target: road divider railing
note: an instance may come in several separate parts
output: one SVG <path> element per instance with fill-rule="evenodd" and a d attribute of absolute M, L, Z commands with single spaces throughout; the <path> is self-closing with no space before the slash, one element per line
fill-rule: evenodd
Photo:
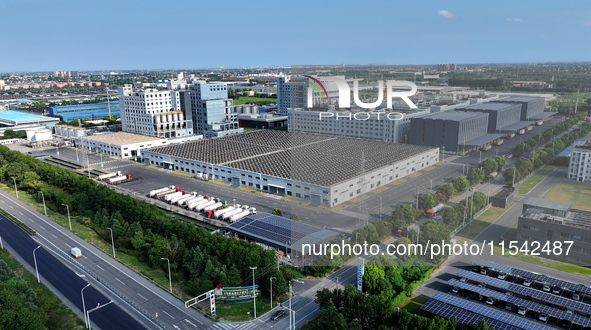
<path fill-rule="evenodd" d="M 11 214 L 5 210 L 1 208 L 0 209 L 0 213 L 6 217 L 8 219 L 14 223 L 19 227 L 29 234 L 29 235 L 34 236 L 36 235 L 36 232 L 28 226 L 19 220 Z"/>

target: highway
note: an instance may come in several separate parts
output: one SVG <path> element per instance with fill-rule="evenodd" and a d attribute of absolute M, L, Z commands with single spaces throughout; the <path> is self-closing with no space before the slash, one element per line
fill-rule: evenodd
<path fill-rule="evenodd" d="M 55 223 L 51 220 L 4 192 L 0 190 L 0 206 L 37 232 L 36 243 L 31 243 L 43 246 L 43 251 L 48 251 L 59 258 L 65 254 L 67 255 L 72 247 L 81 248 L 83 257 L 76 259 L 71 258 L 66 262 L 70 268 L 76 269 L 76 273 L 83 274 L 87 277 L 94 277 L 100 279 L 101 283 L 94 286 L 106 295 L 113 296 L 118 306 L 130 314 L 135 316 L 147 328 L 153 329 L 162 327 L 178 329 L 200 329 L 211 325 L 215 323 L 192 309 L 186 309 L 183 302 L 173 297 L 166 291 L 140 276 L 108 255 L 89 244 Z M 120 294 L 114 294 L 114 290 Z M 42 257 L 37 260 L 41 262 Z M 56 271 L 56 275 L 61 273 Z M 133 307 L 132 304 L 140 308 Z"/>
<path fill-rule="evenodd" d="M 104 305 L 111 300 L 118 300 L 111 294 L 104 295 L 97 288 L 99 284 L 88 277 L 82 277 L 67 267 L 57 258 L 43 247 L 35 252 L 40 277 L 43 284 L 47 284 L 58 290 L 62 297 L 69 301 L 69 306 L 75 306 L 78 310 L 76 314 L 84 320 L 81 291 L 89 282 L 91 286 L 84 290 L 84 301 L 88 309 L 96 308 L 98 304 Z M 0 214 L 0 234 L 6 248 L 22 263 L 35 275 L 33 250 L 39 246 L 38 242 L 9 220 Z M 126 312 L 124 306 L 121 306 L 121 302 L 117 301 L 91 313 L 90 317 L 93 328 L 108 329 L 142 329 L 147 328 Z"/>

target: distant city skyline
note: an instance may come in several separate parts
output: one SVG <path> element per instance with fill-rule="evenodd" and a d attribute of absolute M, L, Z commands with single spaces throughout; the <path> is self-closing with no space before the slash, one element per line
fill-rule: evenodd
<path fill-rule="evenodd" d="M 24 0 L 0 2 L 0 27 L 3 32 L 0 72 L 72 70 L 76 71 L 117 70 L 227 68 L 311 64 L 372 64 L 407 65 L 508 63 L 585 62 L 590 60 L 585 36 L 591 33 L 591 4 L 584 1 L 572 1 L 565 3 L 547 1 L 523 2 L 502 0 L 491 3 L 478 3 L 465 1 L 427 2 L 404 2 L 378 1 L 367 3 L 355 1 L 299 1 L 295 2 L 241 1 L 206 2 L 181 0 L 170 2 L 148 0 L 119 2 L 110 0 L 94 2 Z"/>

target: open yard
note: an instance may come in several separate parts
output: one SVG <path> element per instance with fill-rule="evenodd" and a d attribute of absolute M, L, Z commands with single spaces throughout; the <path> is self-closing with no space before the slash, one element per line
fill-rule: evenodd
<path fill-rule="evenodd" d="M 234 99 L 233 104 L 235 105 L 252 104 L 261 105 L 272 104 L 276 104 L 278 99 L 274 98 L 264 98 L 254 97 L 242 96 L 237 99 Z"/>
<path fill-rule="evenodd" d="M 512 204 L 506 209 L 494 207 L 491 207 L 477 218 L 472 221 L 469 225 L 456 234 L 455 238 L 459 240 L 463 240 L 470 241 L 483 231 L 492 223 L 497 219 L 508 209 L 514 205 Z"/>
<path fill-rule="evenodd" d="M 591 186 L 573 183 L 559 183 L 554 186 L 549 192 L 544 195 L 544 198 L 552 200 L 565 202 L 572 203 L 574 209 L 578 209 L 591 212 Z"/>

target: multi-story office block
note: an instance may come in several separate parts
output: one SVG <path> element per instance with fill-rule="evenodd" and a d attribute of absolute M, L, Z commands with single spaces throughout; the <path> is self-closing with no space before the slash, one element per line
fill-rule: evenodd
<path fill-rule="evenodd" d="M 338 89 L 335 83 L 325 80 L 331 78 L 345 79 L 344 76 L 324 77 L 311 76 L 319 80 L 323 85 L 327 95 L 321 94 L 314 88 L 311 87 L 311 84 L 318 85 L 313 79 L 301 76 L 291 77 L 277 77 L 278 114 L 287 115 L 288 109 L 303 108 L 307 108 L 309 93 L 312 93 L 313 106 L 319 106 L 331 104 L 337 104 L 338 100 Z M 324 90 L 320 90 L 324 93 Z"/>
<path fill-rule="evenodd" d="M 591 147 L 587 146 L 574 146 L 572 149 L 569 164 L 568 174 L 568 178 L 573 180 L 580 181 L 591 181 Z"/>
<path fill-rule="evenodd" d="M 181 109 L 180 102 L 180 91 L 168 89 L 154 89 L 152 88 L 135 90 L 131 85 L 126 85 L 118 88 L 122 128 L 125 132 L 158 137 L 180 137 L 194 134 L 192 117 L 190 112 L 185 112 Z"/>

